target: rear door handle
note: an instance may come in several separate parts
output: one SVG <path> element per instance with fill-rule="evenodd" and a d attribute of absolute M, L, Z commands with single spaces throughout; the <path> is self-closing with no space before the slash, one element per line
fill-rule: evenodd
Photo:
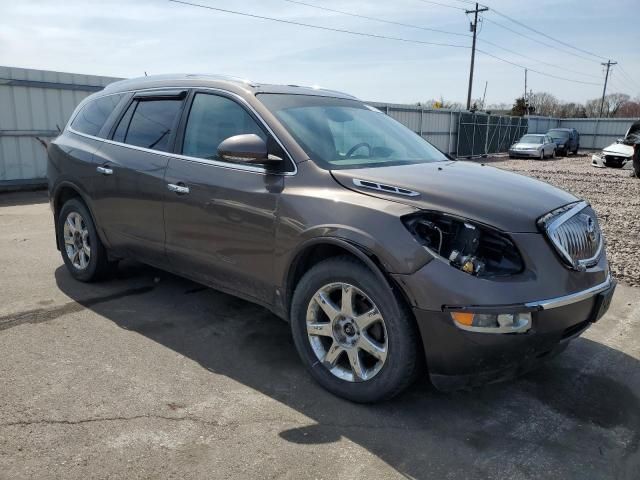
<path fill-rule="evenodd" d="M 96 170 L 100 173 L 104 175 L 112 175 L 114 170 L 108 167 L 99 166 Z"/>
<path fill-rule="evenodd" d="M 177 184 L 172 184 L 170 183 L 167 185 L 169 190 L 178 194 L 186 194 L 190 193 L 190 190 L 188 186 Z"/>

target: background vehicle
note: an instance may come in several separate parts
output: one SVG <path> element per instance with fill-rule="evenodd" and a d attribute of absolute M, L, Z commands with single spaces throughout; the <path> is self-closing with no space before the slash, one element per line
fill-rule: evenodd
<path fill-rule="evenodd" d="M 550 136 L 542 134 L 526 134 L 509 149 L 509 158 L 537 158 L 543 160 L 548 157 L 555 157 L 556 151 L 556 144 Z"/>
<path fill-rule="evenodd" d="M 556 145 L 556 153 L 559 155 L 567 155 L 570 153 L 577 154 L 580 146 L 579 134 L 577 130 L 572 128 L 558 128 L 549 130 L 546 134 L 552 138 Z"/>
<path fill-rule="evenodd" d="M 623 168 L 628 162 L 632 161 L 634 150 L 633 146 L 626 145 L 621 140 L 604 148 L 602 151 L 592 155 L 592 166 L 603 168 L 605 167 L 616 168 Z"/>
<path fill-rule="evenodd" d="M 48 179 L 59 250 L 72 277 L 89 282 L 107 276 L 119 258 L 130 257 L 262 305 L 289 321 L 296 349 L 313 378 L 329 391 L 354 401 L 369 402 L 390 398 L 404 389 L 428 366 L 429 377 L 438 388 L 451 389 L 509 378 L 556 354 L 606 312 L 614 290 L 596 214 L 587 203 L 566 192 L 539 181 L 475 163 L 450 161 L 436 148 L 388 116 L 349 95 L 323 89 L 259 84 L 216 76 L 170 75 L 116 82 L 83 101 L 60 136 L 49 147 Z"/>

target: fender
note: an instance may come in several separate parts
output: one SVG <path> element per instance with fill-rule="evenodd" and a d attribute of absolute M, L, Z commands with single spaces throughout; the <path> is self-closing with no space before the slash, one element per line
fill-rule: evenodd
<path fill-rule="evenodd" d="M 407 292 L 398 285 L 388 273 L 373 252 L 362 245 L 357 243 L 352 240 L 340 237 L 319 236 L 305 241 L 299 245 L 290 257 L 292 260 L 288 265 L 281 283 L 282 287 L 279 291 L 277 300 L 282 303 L 281 308 L 277 308 L 286 314 L 281 316 L 287 318 L 288 314 L 290 300 L 293 292 L 293 285 L 290 285 L 291 276 L 295 271 L 303 253 L 310 248 L 317 245 L 333 245 L 341 248 L 353 255 L 361 261 L 373 272 L 383 285 L 387 286 L 391 290 L 397 288 L 401 295 L 407 300 L 409 305 L 414 304 L 407 296 Z M 279 292 L 284 292 L 283 296 Z"/>
<path fill-rule="evenodd" d="M 80 197 L 88 209 L 94 223 L 96 230 L 101 241 L 106 246 L 110 246 L 101 228 L 99 228 L 93 209 L 92 203 L 89 196 L 81 186 L 71 180 L 66 179 L 58 181 L 50 192 L 50 196 L 52 203 L 54 215 L 54 224 L 56 243 L 57 250 L 61 249 L 58 240 L 58 225 L 57 218 L 55 216 L 61 207 L 58 203 L 58 197 L 62 188 L 69 188 L 75 191 Z"/>

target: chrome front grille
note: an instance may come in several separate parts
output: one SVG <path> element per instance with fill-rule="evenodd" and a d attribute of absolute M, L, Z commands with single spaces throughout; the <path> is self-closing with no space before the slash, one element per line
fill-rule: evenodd
<path fill-rule="evenodd" d="M 572 268 L 579 270 L 583 270 L 597 263 L 600 256 L 603 244 L 603 239 L 596 215 L 592 208 L 585 202 L 579 202 L 554 211 L 544 216 L 540 221 L 553 245 L 566 263 Z"/>

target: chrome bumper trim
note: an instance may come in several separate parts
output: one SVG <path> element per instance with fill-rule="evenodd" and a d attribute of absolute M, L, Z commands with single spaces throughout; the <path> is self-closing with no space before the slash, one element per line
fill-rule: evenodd
<path fill-rule="evenodd" d="M 477 313 L 518 313 L 545 310 L 561 307 L 582 301 L 594 296 L 608 289 L 617 283 L 609 274 L 604 282 L 582 291 L 564 296 L 548 299 L 524 303 L 504 305 L 475 305 L 459 306 L 443 305 L 442 312 L 465 311 Z"/>
<path fill-rule="evenodd" d="M 564 306 L 584 300 L 596 295 L 610 288 L 615 282 L 609 274 L 606 280 L 602 283 L 588 289 L 568 295 L 545 300 L 530 302 L 526 303 L 524 307 L 536 309 L 547 310 Z"/>

